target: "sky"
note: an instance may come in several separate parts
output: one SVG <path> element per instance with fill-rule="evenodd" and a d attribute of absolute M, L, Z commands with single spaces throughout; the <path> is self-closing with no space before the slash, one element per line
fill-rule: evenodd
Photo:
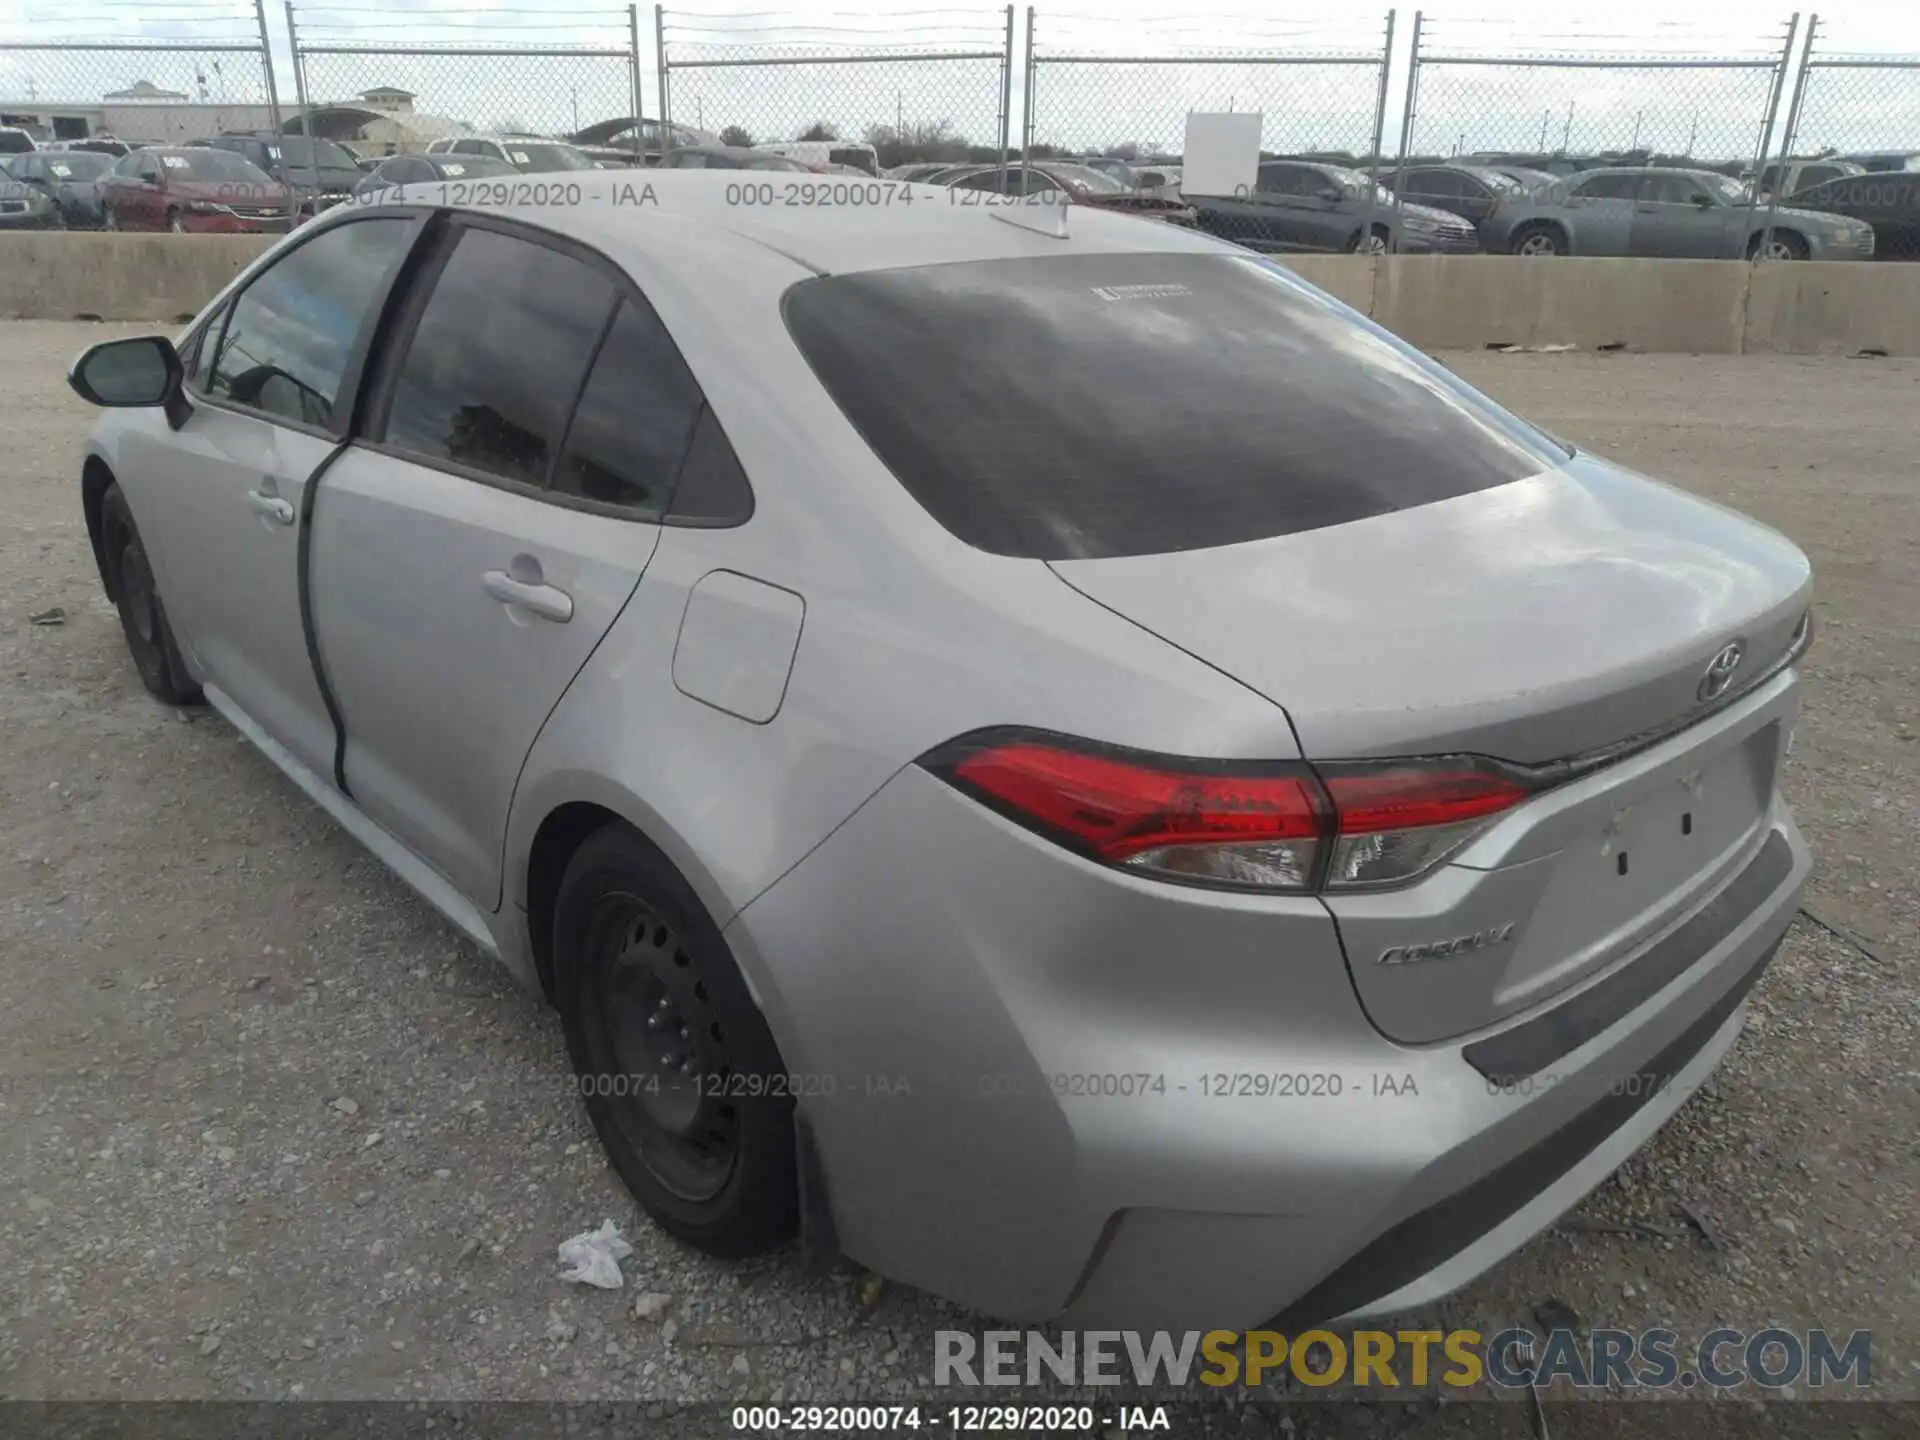
<path fill-rule="evenodd" d="M 1422 58 L 1410 132 L 1415 152 L 1651 147 L 1717 159 L 1751 157 L 1759 148 L 1775 62 L 1786 43 L 1792 11 L 1754 4 L 1704 3 L 1685 8 L 1644 0 L 1555 6 L 1496 0 L 1431 0 L 1422 6 Z M 1369 150 L 1378 110 L 1387 154 L 1396 151 L 1405 114 L 1413 8 L 1396 12 L 1384 107 L 1378 57 L 1387 50 L 1387 8 L 1187 0 L 1063 0 L 1071 9 L 1034 8 L 1033 139 L 1083 148 L 1132 142 L 1146 149 L 1180 149 L 1188 110 L 1260 110 L 1266 149 Z M 977 145 L 997 140 L 1005 10 L 936 8 L 937 0 L 823 0 L 822 8 L 767 9 L 775 0 L 706 1 L 698 11 L 667 11 L 673 119 L 713 129 L 740 124 L 757 140 L 791 138 L 818 119 L 854 138 L 874 123 L 941 124 Z M 501 0 L 457 5 L 453 0 L 301 0 L 292 13 L 304 46 L 311 101 L 340 100 L 377 83 L 416 90 L 420 109 L 480 126 L 561 132 L 632 111 L 629 11 L 609 1 Z M 0 0 L 0 99 L 90 99 L 138 79 L 231 101 L 264 99 L 258 57 L 205 47 L 259 44 L 252 0 Z M 1815 68 L 1809 74 L 1795 148 L 1920 148 L 1920 70 Z M 1909 1 L 1840 6 L 1821 17 L 1815 54 L 1920 55 L 1920 8 Z M 1464 64 L 1465 56 L 1706 57 L 1744 62 L 1723 69 Z M 659 73 L 652 5 L 638 12 L 642 113 L 659 114 Z M 266 18 L 282 100 L 296 95 L 284 0 L 267 0 Z M 198 47 L 169 55 L 6 49 L 10 45 L 132 40 Z M 1015 10 L 1010 136 L 1017 145 L 1026 108 L 1027 9 Z M 600 53 L 505 55 L 498 48 L 558 45 Z M 403 55 L 398 46 L 483 48 L 486 54 Z M 1315 64 L 1246 63 L 1249 55 L 1313 56 Z M 805 57 L 818 64 L 701 64 Z M 829 63 L 852 52 L 885 58 Z"/>

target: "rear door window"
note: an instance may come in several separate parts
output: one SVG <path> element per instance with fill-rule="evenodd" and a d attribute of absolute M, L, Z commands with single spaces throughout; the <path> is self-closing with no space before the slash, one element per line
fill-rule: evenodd
<path fill-rule="evenodd" d="M 805 279 L 788 290 L 787 327 L 829 394 L 901 484 L 952 534 L 993 554 L 1053 559 L 1112 557 L 1214 547 L 1340 524 L 1475 492 L 1554 468 L 1568 458 L 1560 447 L 1466 387 L 1417 351 L 1362 323 L 1264 261 L 1227 255 L 1107 254 L 959 263 Z"/>
<path fill-rule="evenodd" d="M 553 481 L 554 491 L 579 498 L 653 513 L 663 512 L 702 402 L 701 392 L 664 327 L 650 308 L 630 297 L 625 299 L 600 349 L 574 415 Z"/>
<path fill-rule="evenodd" d="M 384 432 L 385 443 L 421 458 L 523 485 L 544 486 L 560 446 L 569 413 L 612 312 L 616 292 L 611 280 L 582 261 L 543 245 L 489 228 L 463 227 L 433 287 L 398 368 Z"/>

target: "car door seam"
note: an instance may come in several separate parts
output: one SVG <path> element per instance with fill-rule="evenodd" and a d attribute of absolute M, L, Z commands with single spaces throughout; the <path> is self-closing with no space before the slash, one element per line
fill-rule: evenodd
<path fill-rule="evenodd" d="M 311 573 L 312 518 L 320 481 L 332 466 L 350 447 L 350 441 L 340 441 L 320 462 L 308 476 L 303 487 L 297 549 L 297 587 L 302 631 L 312 674 L 334 730 L 333 775 L 337 788 L 351 800 L 352 792 L 345 773 L 346 728 L 343 713 L 327 673 L 319 643 L 312 596 Z"/>

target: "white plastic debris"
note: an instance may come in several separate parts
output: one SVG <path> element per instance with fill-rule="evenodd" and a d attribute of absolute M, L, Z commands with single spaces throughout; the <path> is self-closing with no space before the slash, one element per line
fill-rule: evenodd
<path fill-rule="evenodd" d="M 623 1237 L 611 1219 L 605 1219 L 598 1230 L 583 1232 L 563 1242 L 558 1248 L 558 1260 L 564 1267 L 562 1279 L 606 1289 L 622 1288 L 624 1282 L 619 1261 L 633 1253 L 633 1248 Z"/>

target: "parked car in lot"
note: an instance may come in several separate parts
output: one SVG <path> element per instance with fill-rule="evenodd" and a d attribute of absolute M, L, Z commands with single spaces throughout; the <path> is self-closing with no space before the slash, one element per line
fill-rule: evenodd
<path fill-rule="evenodd" d="M 810 170 L 834 165 L 848 166 L 877 179 L 879 169 L 875 147 L 863 142 L 831 141 L 797 141 L 793 142 L 769 142 L 753 147 L 766 153 L 778 155 L 797 161 Z"/>
<path fill-rule="evenodd" d="M 0 125 L 0 155 L 31 153 L 39 147 L 30 132 L 21 127 Z"/>
<path fill-rule="evenodd" d="M 50 197 L 38 188 L 15 178 L 9 165 L 0 162 L 0 231 L 59 229 L 64 227 L 63 216 Z M 15 161 L 33 158 L 27 154 L 4 157 Z"/>
<path fill-rule="evenodd" d="M 1089 210 L 1047 244 L 993 208 L 920 204 L 856 226 L 839 207 L 769 207 L 741 227 L 728 175 L 660 174 L 648 210 L 606 203 L 620 177 L 584 177 L 591 204 L 539 210 L 408 204 L 336 207 L 250 266 L 181 335 L 104 341 L 72 366 L 74 390 L 107 409 L 80 455 L 76 502 L 142 683 L 168 704 L 203 698 L 477 944 L 558 1006 L 584 1104 L 618 1172 L 663 1229 L 717 1254 L 764 1251 L 793 1237 L 993 1316 L 1170 1331 L 1419 1312 L 1538 1233 L 1640 1148 L 1715 1069 L 1797 907 L 1811 862 L 1778 785 L 1808 632 L 1809 566 L 1792 542 L 1728 509 L 1564 446 L 1276 264 L 1206 235 Z"/>
<path fill-rule="evenodd" d="M 1253 190 L 1234 196 L 1198 196 L 1182 191 L 1196 208 L 1201 229 L 1252 249 L 1271 252 L 1308 251 L 1378 252 L 1391 248 L 1404 253 L 1474 253 L 1480 248 L 1474 225 L 1444 210 L 1411 203 L 1396 207 L 1394 193 L 1372 182 L 1366 174 L 1327 164 L 1284 160 L 1260 163 Z"/>
<path fill-rule="evenodd" d="M 1911 260 L 1920 259 L 1920 170 L 1863 172 L 1833 179 L 1794 194 L 1786 203 L 1790 209 L 1843 216 L 1871 227 L 1875 258 Z"/>
<path fill-rule="evenodd" d="M 289 184 L 309 212 L 321 211 L 351 196 L 365 174 L 352 152 L 331 140 L 270 132 L 221 135 L 189 142 L 191 146 L 216 148 L 241 156 L 270 177 Z"/>
<path fill-rule="evenodd" d="M 1683 258 L 1741 258 L 1845 260 L 1871 258 L 1874 244 L 1872 228 L 1846 217 L 1788 206 L 1777 209 L 1767 238 L 1767 208 L 1755 205 L 1746 186 L 1717 172 L 1656 167 L 1625 167 L 1589 170 L 1502 213 L 1505 249 L 1514 254 L 1535 256 L 1596 255 Z"/>
<path fill-rule="evenodd" d="M 65 152 L 90 152 L 117 158 L 125 155 L 134 147 L 127 142 L 106 134 L 96 134 L 81 139 L 58 141 L 42 146 L 43 150 Z"/>
<path fill-rule="evenodd" d="M 287 230 L 291 222 L 289 193 L 275 180 L 243 158 L 224 150 L 200 147 L 151 147 L 135 150 L 118 160 L 97 185 L 106 227 L 111 230 L 170 230 L 181 233 L 267 233 Z"/>
<path fill-rule="evenodd" d="M 885 172 L 886 178 L 897 181 L 912 182 L 926 181 L 937 172 L 956 168 L 953 162 L 944 161 L 924 162 L 908 163 L 891 167 Z"/>
<path fill-rule="evenodd" d="M 401 185 L 517 176 L 520 172 L 507 162 L 485 156 L 441 154 L 405 154 L 388 157 L 361 179 L 355 190 L 356 196 L 364 196 L 379 190 Z"/>
<path fill-rule="evenodd" d="M 469 135 L 455 138 L 435 140 L 427 147 L 427 153 L 460 156 L 481 156 L 501 161 L 524 173 L 548 173 L 599 169 L 594 160 L 570 143 L 533 137 L 497 135 Z"/>
<path fill-rule="evenodd" d="M 712 169 L 815 173 L 813 167 L 795 159 L 756 148 L 713 144 L 676 147 L 663 157 L 661 163 L 664 168 L 679 169 Z"/>
<path fill-rule="evenodd" d="M 956 175 L 935 176 L 935 181 L 956 190 L 994 192 L 1019 197 L 1063 197 L 1067 203 L 1131 213 L 1179 224 L 1195 224 L 1195 210 L 1178 199 L 1169 199 L 1135 190 L 1102 171 L 1072 162 L 1047 161 L 1005 166 L 985 165 L 972 167 Z"/>
<path fill-rule="evenodd" d="M 1783 196 L 1791 196 L 1829 180 L 1867 173 L 1865 168 L 1853 162 L 1832 157 L 1766 164 L 1752 182 L 1753 193 L 1764 203 L 1777 191 Z"/>
<path fill-rule="evenodd" d="M 1483 248 L 1504 250 L 1505 228 L 1500 222 L 1504 213 L 1530 193 L 1526 185 L 1504 172 L 1491 167 L 1457 164 L 1430 166 L 1412 166 L 1394 176 L 1394 192 L 1411 204 L 1446 211 L 1470 222 L 1478 232 Z"/>
<path fill-rule="evenodd" d="M 44 150 L 8 157 L 5 169 L 12 180 L 44 197 L 56 213 L 61 226 L 74 229 L 98 229 L 105 224 L 100 192 L 101 184 L 116 162 L 110 156 L 81 151 Z"/>

